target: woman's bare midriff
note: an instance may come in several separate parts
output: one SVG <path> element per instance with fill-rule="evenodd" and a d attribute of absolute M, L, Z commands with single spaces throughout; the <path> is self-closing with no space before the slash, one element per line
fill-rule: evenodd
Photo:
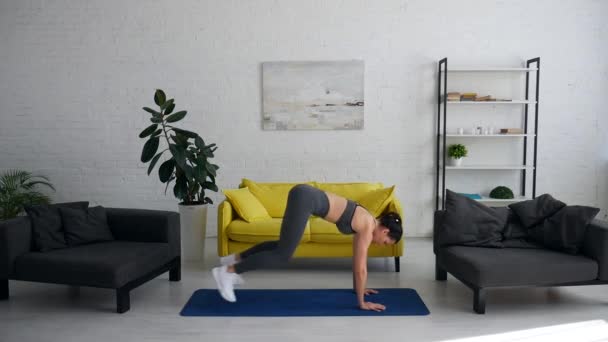
<path fill-rule="evenodd" d="M 343 197 L 329 192 L 325 192 L 328 198 L 329 203 L 329 207 L 328 214 L 323 218 L 326 220 L 333 223 L 336 223 L 344 212 L 346 208 L 347 204 L 347 199 Z M 363 207 L 357 206 L 354 213 L 351 224 L 352 228 L 357 232 L 367 226 L 372 218 L 370 214 Z"/>

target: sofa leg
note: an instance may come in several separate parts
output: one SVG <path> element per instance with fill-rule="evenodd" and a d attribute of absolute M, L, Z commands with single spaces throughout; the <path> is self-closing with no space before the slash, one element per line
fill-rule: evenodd
<path fill-rule="evenodd" d="M 441 268 L 441 267 L 437 261 L 436 260 L 435 267 L 435 277 L 437 281 L 443 281 L 447 280 L 447 271 Z"/>
<path fill-rule="evenodd" d="M 394 257 L 395 268 L 395 272 L 400 272 L 400 257 Z"/>
<path fill-rule="evenodd" d="M 482 288 L 478 288 L 474 289 L 474 300 L 473 307 L 475 312 L 479 314 L 485 314 L 485 312 L 486 290 Z"/>
<path fill-rule="evenodd" d="M 169 274 L 169 280 L 172 281 L 180 281 L 181 279 L 181 258 L 177 257 L 179 258 L 176 258 L 176 263 L 174 267 L 170 269 Z"/>
<path fill-rule="evenodd" d="M 123 313 L 129 310 L 130 308 L 130 291 L 126 289 L 120 288 L 116 290 L 117 308 L 116 312 L 119 313 Z"/>
<path fill-rule="evenodd" d="M 0 279 L 0 300 L 7 300 L 9 297 L 9 280 L 7 279 Z"/>

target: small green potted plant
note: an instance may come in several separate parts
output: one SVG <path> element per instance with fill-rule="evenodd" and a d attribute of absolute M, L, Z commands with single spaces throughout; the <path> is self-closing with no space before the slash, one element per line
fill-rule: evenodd
<path fill-rule="evenodd" d="M 43 185 L 55 190 L 47 177 L 39 175 L 34 175 L 29 172 L 21 170 L 11 169 L 0 175 L 0 220 L 7 220 L 18 216 L 23 213 L 25 205 L 48 204 L 51 202 L 49 197 L 35 189 L 36 185 Z"/>
<path fill-rule="evenodd" d="M 453 166 L 461 166 L 463 158 L 467 156 L 468 152 L 466 147 L 464 145 L 460 144 L 453 144 L 448 146 L 448 155 L 450 159 L 450 165 Z"/>
<path fill-rule="evenodd" d="M 514 195 L 513 191 L 509 188 L 505 186 L 497 186 L 490 192 L 489 197 L 495 199 L 513 199 Z"/>
<path fill-rule="evenodd" d="M 204 241 L 206 230 L 207 204 L 213 204 L 212 199 L 206 196 L 206 190 L 217 192 L 218 188 L 215 181 L 219 167 L 210 161 L 217 148 L 216 144 L 206 144 L 199 134 L 174 126 L 187 115 L 187 110 L 174 112 L 175 106 L 175 99 L 167 99 L 166 95 L 162 89 L 156 89 L 153 100 L 159 109 L 142 108 L 151 115 L 150 120 L 152 124 L 143 130 L 138 136 L 143 139 L 147 139 L 143 147 L 141 158 L 142 163 L 150 163 L 147 171 L 149 175 L 165 152 L 169 151 L 168 158 L 159 165 L 158 174 L 161 183 L 166 183 L 165 192 L 174 180 L 173 193 L 180 201 L 179 206 L 183 257 L 187 260 L 200 260 L 204 254 Z M 167 147 L 159 152 L 160 142 L 165 142 Z"/>

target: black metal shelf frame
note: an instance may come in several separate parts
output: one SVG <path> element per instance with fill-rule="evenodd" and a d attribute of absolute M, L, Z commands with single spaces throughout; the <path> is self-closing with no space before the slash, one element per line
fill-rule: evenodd
<path fill-rule="evenodd" d="M 445 209 L 446 150 L 447 122 L 447 86 L 448 60 L 447 57 L 440 60 L 438 64 L 437 83 L 437 128 L 436 151 L 436 193 L 435 210 Z M 539 94 L 540 56 L 526 61 L 527 69 L 536 68 L 534 103 L 534 136 L 532 188 L 532 198 L 536 198 L 537 158 L 538 134 Z M 528 155 L 527 151 L 529 127 L 528 128 L 529 104 L 530 74 L 531 70 L 527 70 L 525 84 L 524 124 L 523 165 L 527 167 L 527 159 Z M 523 197 L 526 193 L 526 184 L 527 170 L 523 168 L 522 173 L 520 190 Z"/>

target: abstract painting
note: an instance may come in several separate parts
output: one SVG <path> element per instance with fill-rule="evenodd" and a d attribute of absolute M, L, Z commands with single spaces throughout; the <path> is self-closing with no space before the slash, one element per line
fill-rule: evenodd
<path fill-rule="evenodd" d="M 290 62 L 267 62 L 262 64 L 263 100 L 263 130 L 350 130 L 363 129 L 364 117 L 364 62 L 358 60 L 348 61 Z"/>

